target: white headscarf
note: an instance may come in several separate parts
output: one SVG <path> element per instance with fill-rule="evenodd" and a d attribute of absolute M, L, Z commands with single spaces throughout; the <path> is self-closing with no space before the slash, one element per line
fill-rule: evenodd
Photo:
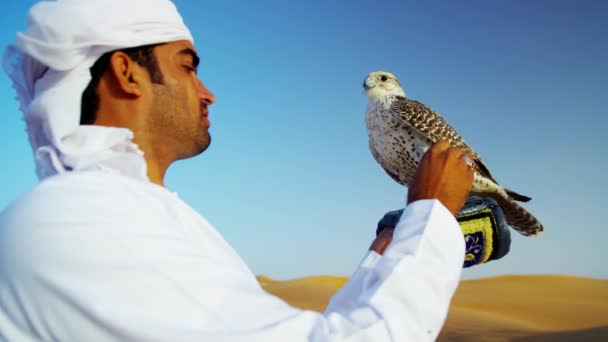
<path fill-rule="evenodd" d="M 132 134 L 131 130 L 96 126 L 80 126 L 81 104 L 82 93 L 91 79 L 90 68 L 103 53 L 117 49 L 182 40 L 194 41 L 173 3 L 168 0 L 59 0 L 39 2 L 30 9 L 26 31 L 17 34 L 16 42 L 8 47 L 4 53 L 3 64 L 5 70 L 12 80 L 26 124 L 29 140 L 35 156 L 37 176 L 41 179 L 53 174 L 71 170 L 83 169 L 109 156 L 131 158 L 134 154 L 139 154 L 138 163 L 131 172 L 145 177 L 145 163 L 141 157 L 141 151 L 131 142 Z M 121 163 L 117 159 L 112 163 Z"/>

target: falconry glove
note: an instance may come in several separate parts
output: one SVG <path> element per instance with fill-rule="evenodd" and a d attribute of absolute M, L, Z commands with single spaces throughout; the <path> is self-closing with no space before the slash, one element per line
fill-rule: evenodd
<path fill-rule="evenodd" d="M 509 251 L 511 241 L 510 232 L 504 215 L 502 210 L 496 201 L 492 198 L 471 196 L 467 200 L 462 209 L 457 213 L 456 218 L 462 229 L 466 245 L 465 252 L 464 268 L 485 263 L 491 260 L 499 259 L 506 255 Z M 394 229 L 402 214 L 403 209 L 387 212 L 378 223 L 376 232 L 377 236 L 384 229 Z"/>

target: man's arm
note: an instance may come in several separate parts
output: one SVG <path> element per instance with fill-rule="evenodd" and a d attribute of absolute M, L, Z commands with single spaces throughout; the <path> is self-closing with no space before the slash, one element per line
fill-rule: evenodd
<path fill-rule="evenodd" d="M 0 273 L 0 318 L 11 318 L 4 324 L 35 339 L 84 340 L 107 341 L 120 340 L 299 341 L 419 341 L 435 339 L 444 321 L 451 297 L 458 283 L 464 254 L 464 244 L 460 229 L 451 212 L 438 200 L 422 199 L 409 203 L 395 230 L 392 242 L 378 262 L 366 264 L 335 298 L 334 305 L 323 314 L 296 309 L 262 290 L 251 272 L 214 228 L 184 204 L 176 203 L 173 194 L 109 174 L 83 173 L 77 176 L 53 177 L 37 193 L 11 210 L 0 223 L 4 227 Z M 432 158 L 433 164 L 449 173 L 458 159 L 448 155 L 447 164 L 437 163 L 442 160 L 443 152 Z"/>
<path fill-rule="evenodd" d="M 458 225 L 453 217 L 463 204 L 470 190 L 473 176 L 472 171 L 461 159 L 463 155 L 461 151 L 450 148 L 447 143 L 441 142 L 434 145 L 423 157 L 414 182 L 409 190 L 408 203 L 395 232 L 391 229 L 382 230 L 370 247 L 370 251 L 363 260 L 349 281 L 332 299 L 325 313 L 353 310 L 357 305 L 357 297 L 370 288 L 370 279 L 392 261 L 382 259 L 398 259 L 397 264 L 405 259 L 418 259 L 408 267 L 400 289 L 395 289 L 406 296 L 404 304 L 414 309 L 421 305 L 432 308 L 426 317 L 420 315 L 420 324 L 408 327 L 411 338 L 434 339 L 444 321 L 448 306 L 459 279 L 464 251 L 462 236 Z M 419 331 L 425 327 L 423 321 L 434 320 L 435 324 L 431 322 L 426 336 Z M 440 292 L 426 297 L 423 292 L 429 288 L 434 288 Z M 434 198 L 443 204 L 430 207 L 427 199 Z M 427 267 L 427 277 L 423 276 L 424 270 L 415 270 L 417 266 Z M 403 324 L 407 325 L 408 318 L 401 317 Z M 389 258 L 381 257 L 389 249 Z M 451 240 L 445 241 L 445 236 L 451 236 Z M 394 269 L 383 271 L 397 273 Z M 391 245 L 394 236 L 396 241 Z M 422 291 L 416 290 L 417 285 Z"/>

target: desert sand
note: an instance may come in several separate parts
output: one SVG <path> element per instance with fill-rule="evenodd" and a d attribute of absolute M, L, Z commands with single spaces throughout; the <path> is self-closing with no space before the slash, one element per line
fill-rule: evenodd
<path fill-rule="evenodd" d="M 552 275 L 527 275 L 525 276 L 505 276 L 476 280 L 462 281 L 453 299 L 445 326 L 439 337 L 440 341 L 608 341 L 608 280 Z M 257 279 L 267 291 L 283 299 L 298 308 L 320 311 L 324 310 L 331 295 L 348 280 L 343 277 L 321 276 L 282 281 L 277 281 L 261 276 Z"/>

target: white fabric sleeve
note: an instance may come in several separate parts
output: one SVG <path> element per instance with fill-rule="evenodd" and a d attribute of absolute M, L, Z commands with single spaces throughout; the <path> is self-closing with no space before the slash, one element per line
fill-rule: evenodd
<path fill-rule="evenodd" d="M 379 263 L 383 256 L 372 250 L 368 250 L 354 272 L 350 277 L 347 283 L 332 296 L 324 313 L 339 312 L 343 312 L 352 309 L 356 303 L 360 294 L 364 291 L 364 287 L 366 284 L 365 280 L 373 270 L 374 267 Z"/>
<path fill-rule="evenodd" d="M 449 304 L 458 284 L 464 260 L 464 241 L 460 227 L 452 214 L 437 200 L 416 201 L 406 207 L 395 229 L 393 239 L 383 256 L 370 249 L 347 283 L 332 298 L 324 315 L 341 314 L 346 315 L 367 306 L 377 313 L 378 319 L 384 319 L 394 341 L 413 341 L 434 340 L 438 335 L 447 315 Z"/>
<path fill-rule="evenodd" d="M 438 201 L 421 201 L 409 205 L 396 229 L 393 242 L 374 266 L 373 255 L 362 264 L 360 276 L 354 277 L 338 295 L 349 299 L 349 305 L 337 305 L 324 314 L 296 309 L 263 290 L 250 271 L 216 231 L 197 214 L 160 193 L 140 190 L 136 183 L 120 182 L 120 190 L 109 191 L 104 178 L 91 172 L 92 180 L 87 178 L 66 192 L 57 179 L 47 182 L 46 190 L 13 207 L 0 217 L 0 340 L 135 341 L 264 341 L 316 342 L 327 341 L 422 341 L 435 339 L 445 318 L 451 297 L 457 285 L 464 256 L 463 238 L 456 221 Z M 166 206 L 158 201 L 159 196 L 165 198 Z"/>

